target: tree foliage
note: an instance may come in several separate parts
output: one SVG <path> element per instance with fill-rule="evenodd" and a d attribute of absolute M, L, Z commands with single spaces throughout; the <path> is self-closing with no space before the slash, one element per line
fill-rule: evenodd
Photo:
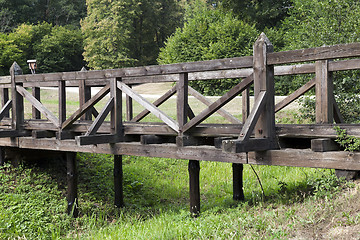
<path fill-rule="evenodd" d="M 290 16 L 283 22 L 281 32 L 284 33 L 285 45 L 284 50 L 300 49 L 305 48 L 354 42 L 360 41 L 360 5 L 359 1 L 353 0 L 346 0 L 342 1 L 332 0 L 319 1 L 313 0 L 293 0 L 293 7 L 289 12 Z M 341 113 L 347 122 L 360 122 L 359 109 L 360 100 L 359 96 L 360 90 L 359 86 L 360 76 L 359 72 L 355 71 L 347 72 L 334 72 L 334 78 L 335 96 L 340 108 Z M 290 81 L 286 77 L 282 82 L 283 86 L 290 91 L 294 90 L 313 76 L 305 77 L 300 76 Z M 312 99 L 307 99 L 305 103 L 306 108 L 303 110 L 307 113 L 312 112 L 311 108 L 315 106 Z"/>
<path fill-rule="evenodd" d="M 29 72 L 26 60 L 31 59 L 36 59 L 38 63 L 38 67 L 37 72 L 71 71 L 80 70 L 85 63 L 82 56 L 83 48 L 83 41 L 81 31 L 70 26 L 52 26 L 52 24 L 47 23 L 37 24 L 38 25 L 24 24 L 20 25 L 12 32 L 8 34 L 2 33 L 0 35 L 0 75 L 9 75 L 9 69 L 13 62 L 17 61 L 19 65 L 23 68 L 24 74 Z"/>
<path fill-rule="evenodd" d="M 252 46 L 258 35 L 258 31 L 253 27 L 236 18 L 230 13 L 224 13 L 218 9 L 214 9 L 199 1 L 188 6 L 186 14 L 186 21 L 182 29 L 179 28 L 167 41 L 164 48 L 160 52 L 158 61 L 162 64 L 176 63 L 181 62 L 198 61 L 252 55 Z M 211 81 L 203 81 L 191 82 L 192 86 L 203 93 L 210 95 L 219 95 L 236 84 L 239 80 L 213 80 Z"/>
<path fill-rule="evenodd" d="M 167 36 L 173 32 L 180 21 L 181 13 L 179 5 L 176 0 L 142 0 L 138 1 L 132 0 L 116 0 L 112 1 L 104 0 L 87 0 L 87 9 L 88 15 L 81 23 L 83 33 L 85 37 L 85 51 L 84 56 L 90 67 L 95 69 L 114 68 L 129 66 L 155 64 L 158 52 Z"/>
<path fill-rule="evenodd" d="M 291 8 L 292 0 L 281 0 L 283 1 L 275 0 L 269 0 L 265 1 L 259 0 L 223 0 L 220 1 L 221 5 L 225 10 L 229 10 L 233 12 L 236 16 L 251 24 L 255 23 L 258 29 L 262 30 L 266 28 L 276 27 L 286 18 L 288 14 L 288 10 Z"/>
<path fill-rule="evenodd" d="M 85 17 L 86 11 L 85 0 L 0 0 L 0 32 L 9 32 L 18 26 L 23 23 L 34 24 L 45 21 L 54 25 L 70 25 L 79 26 L 79 22 L 81 18 Z"/>

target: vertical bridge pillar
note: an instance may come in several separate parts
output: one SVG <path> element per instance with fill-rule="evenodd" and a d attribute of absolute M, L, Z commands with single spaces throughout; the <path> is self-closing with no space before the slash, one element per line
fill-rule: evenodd
<path fill-rule="evenodd" d="M 76 157 L 76 153 L 72 152 L 66 152 L 67 177 L 67 199 L 68 205 L 67 212 L 68 214 L 74 216 L 72 217 L 77 217 L 78 215 L 78 188 L 77 190 L 78 184 L 78 177 L 77 168 Z"/>

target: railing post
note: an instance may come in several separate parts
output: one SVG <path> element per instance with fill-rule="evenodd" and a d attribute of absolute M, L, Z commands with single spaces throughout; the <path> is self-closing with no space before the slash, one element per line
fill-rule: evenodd
<path fill-rule="evenodd" d="M 121 78 L 114 78 L 110 80 L 110 97 L 114 97 L 114 107 L 112 112 L 111 110 L 111 132 L 112 134 L 116 134 L 118 138 L 120 141 L 123 137 L 123 133 L 122 112 L 122 92 L 117 86 L 117 80 L 121 81 Z"/>
<path fill-rule="evenodd" d="M 259 118 L 255 127 L 255 138 L 268 138 L 270 141 L 272 147 L 276 146 L 275 135 L 275 109 L 274 104 L 275 100 L 274 93 L 274 69 L 273 65 L 267 65 L 267 53 L 273 52 L 273 46 L 269 40 L 263 32 L 255 43 L 254 46 L 253 68 L 254 70 L 254 90 L 255 102 L 261 91 L 266 91 L 266 102 L 264 110 L 261 114 Z"/>
<path fill-rule="evenodd" d="M 126 96 L 126 119 L 127 121 L 131 121 L 133 118 L 133 102 L 131 97 L 127 95 Z M 131 84 L 129 87 L 132 88 Z"/>
<path fill-rule="evenodd" d="M 183 127 L 186 124 L 188 115 L 188 73 L 180 73 L 179 77 L 179 81 L 177 84 L 177 120 L 179 125 L 180 135 L 182 135 Z"/>
<path fill-rule="evenodd" d="M 59 114 L 59 121 L 61 127 L 62 123 L 66 120 L 66 85 L 65 81 L 61 80 L 58 83 L 58 90 L 59 106 L 59 110 L 58 108 Z"/>
<path fill-rule="evenodd" d="M 22 87 L 22 83 L 16 83 L 16 75 L 20 75 L 22 74 L 22 70 L 19 65 L 15 62 L 14 62 L 10 69 L 11 80 L 12 92 L 11 96 L 12 98 L 12 128 L 17 130 L 21 130 L 23 126 L 24 118 L 24 103 L 22 95 L 18 93 L 16 89 L 16 85 L 21 85 Z"/>
<path fill-rule="evenodd" d="M 32 94 L 36 100 L 40 101 L 40 88 L 38 87 L 32 87 Z M 35 119 L 41 119 L 41 114 L 39 110 L 37 110 L 33 105 L 32 107 L 32 118 Z"/>
<path fill-rule="evenodd" d="M 79 102 L 80 106 L 84 105 L 91 97 L 91 87 L 87 86 L 86 87 L 85 79 L 81 79 L 79 82 Z M 92 118 L 92 107 L 91 109 L 87 111 L 84 115 L 82 115 L 80 119 L 83 120 L 91 120 Z M 87 71 L 85 67 L 84 66 L 81 70 L 82 72 Z"/>
<path fill-rule="evenodd" d="M 329 72 L 328 67 L 328 60 L 321 60 L 315 62 L 316 84 L 315 83 L 316 101 L 316 123 L 333 123 L 333 83 L 332 72 Z"/>

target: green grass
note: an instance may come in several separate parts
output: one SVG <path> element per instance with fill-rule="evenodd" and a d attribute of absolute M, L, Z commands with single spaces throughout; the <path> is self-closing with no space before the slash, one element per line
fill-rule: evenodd
<path fill-rule="evenodd" d="M 343 190 L 355 187 L 334 178 L 333 170 L 268 166 L 254 166 L 264 188 L 265 200 L 253 170 L 246 164 L 244 168 L 244 185 L 245 201 L 240 203 L 232 200 L 232 181 L 231 164 L 215 162 L 201 162 L 201 216 L 194 220 L 189 213 L 187 160 L 164 159 L 123 156 L 125 208 L 117 210 L 113 205 L 113 160 L 111 155 L 91 154 L 78 154 L 79 168 L 79 196 L 80 218 L 72 219 L 66 215 L 65 186 L 65 175 L 64 164 L 58 162 L 50 162 L 45 166 L 23 165 L 17 169 L 7 165 L 0 170 L 0 180 L 2 194 L 0 198 L 0 239 L 14 239 L 19 237 L 23 239 L 244 239 L 288 239 L 297 231 L 317 226 L 334 214 L 339 214 L 339 222 L 334 224 L 334 228 L 341 225 L 356 226 L 360 219 L 358 213 L 348 209 L 336 213 L 340 200 L 345 206 Z"/>

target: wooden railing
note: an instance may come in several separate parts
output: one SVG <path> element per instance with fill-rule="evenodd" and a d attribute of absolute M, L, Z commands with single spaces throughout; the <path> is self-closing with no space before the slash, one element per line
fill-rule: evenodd
<path fill-rule="evenodd" d="M 2 126 L 0 137 L 42 136 L 55 136 L 60 140 L 75 138 L 78 145 L 124 142 L 128 140 L 130 135 L 168 135 L 175 136 L 178 147 L 196 144 L 195 138 L 199 136 L 236 137 L 238 138 L 223 140 L 222 146 L 224 151 L 232 153 L 267 150 L 279 148 L 276 139 L 279 130 L 275 127 L 275 113 L 282 109 L 311 89 L 316 88 L 316 122 L 320 124 L 343 122 L 333 94 L 332 72 L 337 71 L 360 69 L 360 43 L 356 43 L 273 53 L 273 48 L 266 35 L 262 33 L 254 45 L 254 56 L 241 57 L 207 61 L 109 70 L 69 72 L 44 74 L 23 75 L 19 66 L 15 62 L 10 70 L 10 76 L 0 78 L 1 104 L 0 118 Z M 229 79 L 227 78 L 240 79 L 238 83 L 214 103 L 189 86 L 189 81 L 204 81 L 214 79 Z M 274 99 L 274 76 L 305 74 L 314 73 L 315 77 L 276 105 Z M 154 102 L 149 102 L 131 87 L 140 83 L 176 82 L 175 86 Z M 58 91 L 58 113 L 53 113 L 41 103 L 40 89 L 46 87 L 56 87 Z M 80 107 L 67 118 L 66 91 L 67 87 L 78 87 Z M 222 108 L 241 93 L 243 94 L 242 120 L 239 119 Z M 214 125 L 209 126 L 200 124 L 216 112 L 228 120 L 230 125 Z M 177 99 L 174 108 L 176 120 L 158 107 L 176 94 Z M 208 107 L 196 115 L 187 101 L 190 94 Z M 161 120 L 162 124 L 154 123 L 138 124 L 149 112 Z M 24 119 L 24 98 L 30 103 L 33 109 L 31 119 Z M 138 103 L 146 109 L 133 117 L 133 101 Z M 108 94 L 109 98 L 103 108 L 99 111 L 94 106 Z M 254 105 L 250 110 L 249 97 L 249 88 L 254 85 Z M 94 96 L 91 96 L 92 87 L 102 87 Z M 123 109 L 122 94 L 126 94 L 126 108 Z M 282 65 L 295 63 L 304 63 L 296 65 Z M 110 115 L 110 122 L 104 120 Z M 27 90 L 32 88 L 32 94 Z M 41 115 L 47 119 L 40 119 Z M 9 98 L 9 88 L 11 93 Z"/>

